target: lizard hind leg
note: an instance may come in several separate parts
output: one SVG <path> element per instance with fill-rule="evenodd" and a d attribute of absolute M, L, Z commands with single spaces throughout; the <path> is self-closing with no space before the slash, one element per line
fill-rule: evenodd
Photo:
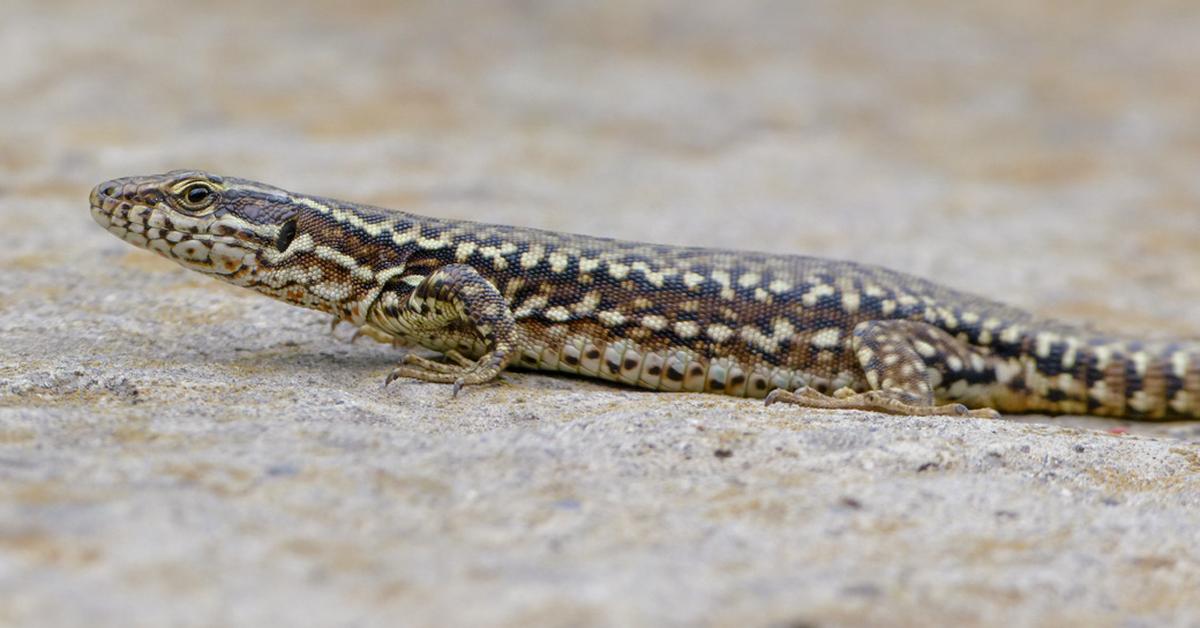
<path fill-rule="evenodd" d="M 912 416 L 946 415 L 985 418 L 998 418 L 1000 414 L 989 408 L 971 409 L 960 403 L 936 405 L 931 377 L 933 368 L 946 368 L 951 361 L 960 366 L 970 363 L 970 349 L 939 328 L 922 322 L 898 320 L 861 322 L 854 330 L 852 346 L 870 389 L 856 394 L 828 396 L 807 388 L 792 392 L 781 389 L 773 390 L 765 400 L 767 405 L 782 402 L 811 408 L 860 410 Z"/>

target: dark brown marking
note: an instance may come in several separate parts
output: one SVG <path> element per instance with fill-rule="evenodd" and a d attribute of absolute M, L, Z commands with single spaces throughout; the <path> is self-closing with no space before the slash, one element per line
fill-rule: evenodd
<path fill-rule="evenodd" d="M 296 236 L 296 228 L 297 220 L 293 217 L 282 224 L 277 238 L 275 242 L 276 249 L 280 252 L 284 252 L 292 242 Z"/>

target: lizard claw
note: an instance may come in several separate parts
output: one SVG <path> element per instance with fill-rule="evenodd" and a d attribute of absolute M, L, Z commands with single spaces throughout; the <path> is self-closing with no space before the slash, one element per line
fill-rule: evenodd
<path fill-rule="evenodd" d="M 452 398 L 456 398 L 459 393 L 465 384 L 465 379 L 461 377 L 455 381 L 452 388 Z"/>

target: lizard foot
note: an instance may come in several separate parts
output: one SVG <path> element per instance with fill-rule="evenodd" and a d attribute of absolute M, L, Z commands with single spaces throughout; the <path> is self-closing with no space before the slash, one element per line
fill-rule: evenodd
<path fill-rule="evenodd" d="M 793 392 L 781 389 L 777 389 L 768 394 L 764 401 L 767 406 L 782 402 L 810 408 L 841 410 L 859 410 L 909 416 L 958 416 L 993 419 L 1000 418 L 1000 414 L 991 408 L 969 409 L 965 405 L 956 403 L 937 406 L 915 404 L 898 394 L 890 394 L 885 391 L 872 391 L 844 396 L 828 396 L 807 387 Z"/>
<path fill-rule="evenodd" d="M 434 361 L 414 354 L 406 355 L 402 364 L 394 368 L 385 380 L 384 387 L 399 378 L 409 378 L 432 383 L 448 383 L 453 385 L 451 397 L 455 397 L 464 386 L 482 384 L 496 379 L 502 369 L 502 361 L 494 354 L 488 354 L 474 361 L 453 350 L 445 352 L 446 357 L 456 363 L 452 364 Z"/>

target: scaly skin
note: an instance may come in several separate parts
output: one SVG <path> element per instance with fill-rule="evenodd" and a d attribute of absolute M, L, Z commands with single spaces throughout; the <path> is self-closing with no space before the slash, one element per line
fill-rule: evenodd
<path fill-rule="evenodd" d="M 445 364 L 409 354 L 390 376 L 453 384 L 454 388 L 491 381 L 509 366 L 562 371 L 664 391 L 702 391 L 788 402 L 816 408 L 877 410 L 903 414 L 964 414 L 994 416 L 990 408 L 1006 412 L 1074 413 L 1147 419 L 1200 418 L 1200 343 L 1183 341 L 1146 342 L 1099 335 L 896 272 L 866 265 L 807 257 L 657 245 L 429 217 L 288 192 L 260 183 L 196 171 L 175 171 L 166 174 L 118 179 L 100 184 L 91 192 L 92 217 L 115 235 L 192 269 L 294 304 L 326 312 L 376 338 L 414 343 L 447 355 Z"/>

